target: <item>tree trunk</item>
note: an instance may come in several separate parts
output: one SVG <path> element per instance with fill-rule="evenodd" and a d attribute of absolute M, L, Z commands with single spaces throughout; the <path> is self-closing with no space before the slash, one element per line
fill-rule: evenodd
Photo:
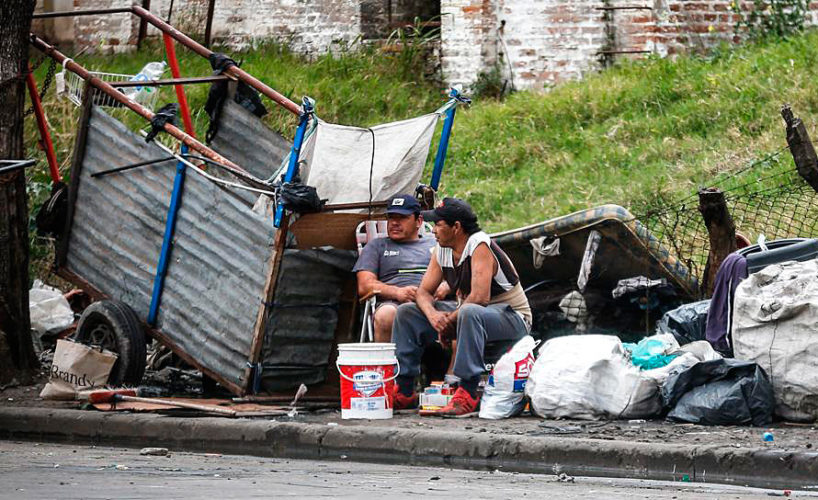
<path fill-rule="evenodd" d="M 31 340 L 28 304 L 29 279 L 28 275 L 29 255 L 28 216 L 25 175 L 22 169 L 6 174 L 0 174 L 0 378 L 10 376 L 9 363 L 2 357 L 10 358 L 21 379 L 27 379 L 38 365 Z M 0 5 L 0 99 L 0 159 L 24 159 L 23 126 L 23 115 L 26 95 L 24 78 L 28 60 L 28 40 L 35 0 L 1 0 Z"/>
<path fill-rule="evenodd" d="M 699 210 L 703 217 L 709 236 L 710 249 L 701 287 L 702 294 L 707 297 L 712 296 L 717 272 L 721 264 L 728 255 L 737 249 L 736 240 L 735 226 L 726 204 L 726 200 L 723 192 L 716 188 L 706 188 L 699 191 Z"/>

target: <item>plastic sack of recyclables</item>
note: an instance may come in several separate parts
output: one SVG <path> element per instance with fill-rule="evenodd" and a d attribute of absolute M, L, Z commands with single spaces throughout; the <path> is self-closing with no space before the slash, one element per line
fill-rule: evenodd
<path fill-rule="evenodd" d="M 644 338 L 636 344 L 630 343 L 623 343 L 623 348 L 630 353 L 632 364 L 644 370 L 664 367 L 679 355 L 670 351 L 679 349 L 679 345 L 674 337 L 669 334 L 661 334 Z"/>
<path fill-rule="evenodd" d="M 495 365 L 490 375 L 481 400 L 479 417 L 487 419 L 499 419 L 512 417 L 522 412 L 525 407 L 525 388 L 531 367 L 534 363 L 533 349 L 537 346 L 532 336 L 528 335 L 518 341 Z"/>
<path fill-rule="evenodd" d="M 733 312 L 732 337 L 735 358 L 756 362 L 768 374 L 775 398 L 775 413 L 787 420 L 812 422 L 818 419 L 818 343 L 815 338 L 818 327 L 818 259 L 805 262 L 787 262 L 770 265 L 751 275 L 736 287 Z"/>
<path fill-rule="evenodd" d="M 679 349 L 681 353 L 664 367 L 642 371 L 632 364 L 619 339 L 615 336 L 599 335 L 580 335 L 554 338 L 545 343 L 540 349 L 526 385 L 526 395 L 530 398 L 532 411 L 540 417 L 589 419 L 610 418 L 648 418 L 660 414 L 663 408 L 660 389 L 670 373 L 688 368 L 701 361 L 718 355 L 704 342 L 697 342 Z"/>
<path fill-rule="evenodd" d="M 45 285 L 39 280 L 35 281 L 29 293 L 29 303 L 31 323 L 31 328 L 41 336 L 60 332 L 72 324 L 74 320 L 74 314 L 68 302 L 60 291 L 52 287 Z"/>

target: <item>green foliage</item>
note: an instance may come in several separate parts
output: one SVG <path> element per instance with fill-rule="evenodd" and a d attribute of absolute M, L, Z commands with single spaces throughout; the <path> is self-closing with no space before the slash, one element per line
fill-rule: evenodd
<path fill-rule="evenodd" d="M 397 67 L 402 75 L 409 77 L 423 77 L 428 75 L 427 62 L 436 42 L 440 39 L 440 26 L 429 26 L 429 21 L 439 21 L 441 16 L 436 16 L 428 21 L 422 21 L 420 17 L 415 17 L 412 25 L 400 27 L 394 30 L 389 36 L 384 49 L 394 51 Z"/>
<path fill-rule="evenodd" d="M 689 195 L 721 173 L 733 171 L 786 146 L 783 123 L 778 112 L 782 103 L 789 102 L 816 137 L 814 123 L 818 108 L 818 33 L 813 33 L 723 51 L 716 57 L 685 57 L 626 62 L 604 72 L 587 76 L 583 81 L 561 84 L 545 94 L 517 92 L 502 102 L 476 100 L 470 109 L 458 110 L 440 195 L 457 195 L 470 199 L 490 231 L 523 226 L 607 202 L 630 207 L 641 205 L 644 198 L 661 195 L 670 200 Z M 785 149 L 782 161 L 793 163 Z"/>
<path fill-rule="evenodd" d="M 752 6 L 748 9 L 745 3 L 738 0 L 734 0 L 731 4 L 731 9 L 739 16 L 734 29 L 736 35 L 746 33 L 753 40 L 765 39 L 771 37 L 781 38 L 793 35 L 803 30 L 808 8 L 808 0 L 752 0 Z"/>
<path fill-rule="evenodd" d="M 627 62 L 581 81 L 561 84 L 547 93 L 517 92 L 504 100 L 476 99 L 472 107 L 458 109 L 440 194 L 469 198 L 488 230 L 510 229 L 604 203 L 613 203 L 638 208 L 646 199 L 679 199 L 722 173 L 733 171 L 786 145 L 779 107 L 785 101 L 803 118 L 813 136 L 817 136 L 814 125 L 818 111 L 818 33 L 809 33 L 738 48 L 723 48 L 711 57 L 684 57 Z M 296 101 L 306 94 L 316 99 L 318 115 L 330 122 L 367 126 L 412 117 L 435 109 L 446 100 L 440 89 L 420 78 L 419 74 L 396 71 L 398 56 L 369 47 L 359 47 L 307 61 L 278 44 L 265 43 L 246 52 L 233 55 L 249 72 Z M 52 92 L 45 102 L 54 131 L 58 157 L 66 172 L 76 129 L 76 112 L 74 106 L 54 99 Z M 93 69 L 134 74 L 148 61 L 161 59 L 163 53 L 156 48 L 132 54 L 103 57 L 81 56 L 80 62 Z M 198 136 L 203 137 L 208 122 L 202 110 L 208 86 L 190 85 L 185 87 L 193 109 Z M 206 60 L 181 50 L 183 76 L 202 76 L 212 72 Z M 271 126 L 291 137 L 297 124 L 294 115 L 269 107 L 272 113 L 265 118 Z M 30 156 L 38 157 L 33 118 L 26 121 Z M 175 99 L 172 89 L 164 89 L 159 105 Z M 142 119 L 130 118 L 134 126 L 145 126 Z M 437 144 L 434 140 L 429 160 L 431 164 Z M 786 152 L 779 159 L 792 163 Z M 44 160 L 36 171 L 45 173 Z"/>
<path fill-rule="evenodd" d="M 480 98 L 501 99 L 506 92 L 506 82 L 503 77 L 500 63 L 494 65 L 487 71 L 481 71 L 478 75 L 476 80 L 472 85 L 472 93 L 475 98 Z"/>

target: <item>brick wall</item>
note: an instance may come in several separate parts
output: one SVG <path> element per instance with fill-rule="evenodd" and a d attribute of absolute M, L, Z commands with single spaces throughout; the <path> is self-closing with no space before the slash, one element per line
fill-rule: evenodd
<path fill-rule="evenodd" d="M 480 73 L 498 65 L 504 79 L 518 89 L 542 89 L 564 80 L 579 78 L 617 59 L 654 53 L 664 57 L 682 52 L 703 50 L 723 41 L 736 41 L 732 30 L 736 20 L 730 9 L 731 0 L 217 0 L 213 20 L 213 38 L 234 48 L 243 48 L 265 39 L 274 38 L 290 44 L 295 51 L 307 54 L 323 53 L 339 43 L 351 43 L 359 37 L 376 38 L 387 36 L 396 24 L 411 22 L 415 16 L 432 17 L 439 11 L 441 16 L 441 63 L 444 80 L 449 84 L 471 85 Z M 52 39 L 109 51 L 129 50 L 133 47 L 138 29 L 137 17 L 126 15 L 76 17 L 66 26 L 65 21 L 36 22 L 34 29 Z M 175 0 L 171 22 L 184 32 L 201 36 L 205 25 L 207 0 Z M 38 0 L 38 10 L 82 9 L 128 7 L 135 0 Z M 151 11 L 167 18 L 170 0 L 151 0 Z M 818 24 L 818 4 L 811 2 L 808 24 Z M 602 10 L 603 6 L 640 6 L 644 9 Z"/>
<path fill-rule="evenodd" d="M 467 86 L 474 81 L 478 72 L 490 67 L 496 61 L 498 41 L 496 35 L 497 25 L 494 3 L 489 0 L 441 0 L 441 62 L 444 78 L 449 85 L 462 85 Z"/>
<path fill-rule="evenodd" d="M 734 34 L 735 17 L 730 8 L 730 0 L 492 0 L 441 0 L 441 11 L 443 15 L 442 46 L 444 77 L 450 84 L 471 85 L 481 71 L 488 71 L 494 64 L 499 64 L 504 80 L 512 80 L 516 89 L 542 89 L 561 81 L 579 78 L 588 71 L 595 71 L 611 61 L 625 57 L 642 57 L 646 52 L 665 56 L 710 48 L 722 42 L 738 41 Z M 811 2 L 807 24 L 818 24 L 818 2 Z M 643 9 L 603 10 L 604 5 L 617 7 L 638 6 Z"/>
<path fill-rule="evenodd" d="M 216 0 L 212 28 L 213 40 L 225 42 L 234 49 L 246 47 L 265 39 L 274 38 L 290 44 L 295 51 L 307 54 L 324 53 L 337 44 L 353 42 L 361 33 L 360 0 Z M 120 51 L 133 49 L 139 26 L 138 17 L 126 14 L 73 17 L 73 41 L 75 45 L 105 51 Z M 171 24 L 187 34 L 202 35 L 205 29 L 207 0 L 174 0 Z M 114 8 L 131 6 L 135 0 L 73 0 L 73 9 Z M 170 0 L 152 0 L 150 10 L 166 20 L 170 4 Z M 58 36 L 48 23 L 39 22 L 34 28 L 43 34 L 51 31 L 52 36 Z M 59 10 L 52 7 L 56 0 L 39 0 L 37 10 Z M 149 29 L 148 36 L 158 36 L 158 30 Z"/>

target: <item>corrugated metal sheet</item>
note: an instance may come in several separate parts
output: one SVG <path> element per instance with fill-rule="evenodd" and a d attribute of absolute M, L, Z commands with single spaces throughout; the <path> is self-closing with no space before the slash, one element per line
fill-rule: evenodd
<path fill-rule="evenodd" d="M 262 377 L 262 388 L 268 391 L 279 391 L 297 387 L 301 383 L 309 384 L 320 383 L 325 379 L 337 324 L 340 298 L 344 283 L 352 277 L 351 270 L 357 257 L 356 251 L 340 250 L 328 247 L 321 249 L 299 250 L 289 249 L 285 251 L 277 285 L 273 306 L 270 310 L 262 351 L 263 368 Z"/>
<path fill-rule="evenodd" d="M 160 309 L 159 328 L 174 339 L 183 350 L 207 367 L 222 374 L 230 381 L 243 387 L 245 366 L 249 358 L 253 330 L 259 309 L 262 305 L 265 278 L 273 248 L 274 228 L 271 220 L 255 213 L 236 195 L 193 173 L 188 173 L 176 226 L 175 239 Z"/>
<path fill-rule="evenodd" d="M 162 243 L 164 224 L 175 172 L 175 160 L 91 179 L 93 173 L 136 162 L 169 156 L 153 144 L 147 144 L 128 130 L 124 125 L 96 107 L 92 110 L 65 266 L 109 296 L 126 302 L 144 319 L 148 313 L 158 254 Z"/>
<path fill-rule="evenodd" d="M 157 327 L 186 353 L 208 368 L 241 386 L 250 351 L 253 327 L 262 302 L 264 283 L 275 231 L 269 219 L 255 214 L 241 197 L 189 171 L 185 184 Z M 98 109 L 93 109 L 65 266 L 111 297 L 122 300 L 132 306 L 144 320 L 147 315 L 156 265 L 159 256 L 175 169 L 175 160 L 94 179 L 92 173 L 125 164 L 165 156 L 157 146 L 147 144 L 117 121 Z"/>
<path fill-rule="evenodd" d="M 218 131 L 211 144 L 212 148 L 244 168 L 253 175 L 261 179 L 268 179 L 279 167 L 283 159 L 290 151 L 291 143 L 279 134 L 271 130 L 257 117 L 229 98 L 223 107 Z"/>

